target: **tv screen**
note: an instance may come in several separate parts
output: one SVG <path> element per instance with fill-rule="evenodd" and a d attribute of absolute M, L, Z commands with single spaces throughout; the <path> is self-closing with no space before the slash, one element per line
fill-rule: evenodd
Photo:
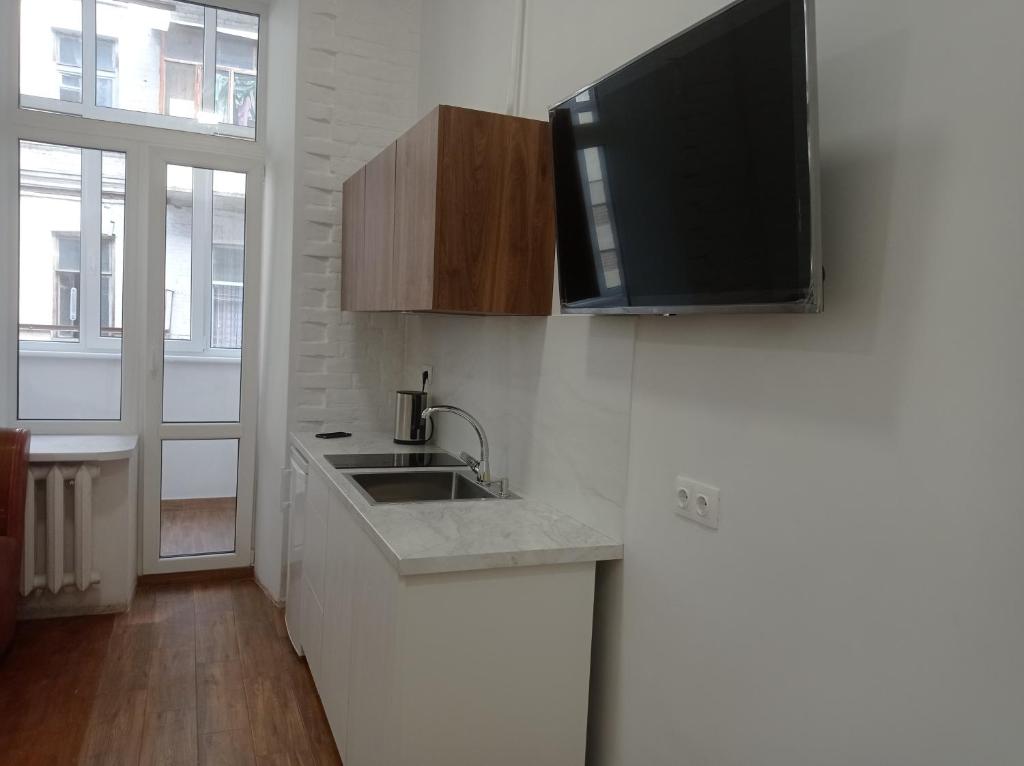
<path fill-rule="evenodd" d="M 559 279 L 563 310 L 572 313 L 668 313 L 739 310 L 818 311 L 821 307 L 821 267 L 818 243 L 816 145 L 809 0 L 741 0 L 629 63 L 551 109 L 556 195 Z"/>

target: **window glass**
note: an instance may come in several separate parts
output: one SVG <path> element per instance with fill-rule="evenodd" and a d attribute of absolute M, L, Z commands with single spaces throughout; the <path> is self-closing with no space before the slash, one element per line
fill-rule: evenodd
<path fill-rule="evenodd" d="M 122 338 L 124 271 L 125 167 L 126 158 L 124 154 L 116 152 L 103 152 L 101 158 L 102 182 L 102 212 L 100 226 L 101 231 L 99 264 L 100 294 L 99 310 L 100 316 L 100 334 L 103 338 Z"/>
<path fill-rule="evenodd" d="M 234 552 L 235 548 L 235 524 L 237 500 L 238 439 L 164 440 L 161 445 L 160 557 L 164 558 Z"/>
<path fill-rule="evenodd" d="M 101 95 L 115 108 L 144 113 L 194 118 L 202 105 L 205 10 L 202 6 L 183 2 L 151 3 L 101 0 L 97 4 L 97 35 L 108 44 L 97 44 L 97 104 L 102 106 Z M 117 73 L 116 86 L 99 84 L 104 71 Z"/>
<path fill-rule="evenodd" d="M 98 106 L 109 107 L 113 106 L 114 100 L 114 78 L 97 77 L 97 86 L 96 101 Z"/>
<path fill-rule="evenodd" d="M 23 0 L 20 14 L 20 92 L 25 95 L 76 103 L 81 103 L 82 62 L 82 0 L 52 0 L 48 2 Z"/>
<path fill-rule="evenodd" d="M 239 245 L 215 244 L 213 246 L 213 281 L 239 283 L 243 282 L 243 247 Z"/>
<path fill-rule="evenodd" d="M 93 118 L 229 135 L 255 139 L 259 16 L 171 0 L 94 0 L 96 9 L 95 56 L 85 62 L 81 0 L 21 0 L 21 105 L 25 107 L 69 112 Z M 95 81 L 95 96 L 82 86 Z"/>
<path fill-rule="evenodd" d="M 80 271 L 81 257 L 81 243 L 80 234 L 76 232 L 72 234 L 60 234 L 56 235 L 58 248 L 57 269 L 65 271 L 72 271 L 76 272 Z"/>
<path fill-rule="evenodd" d="M 116 41 L 108 38 L 98 38 L 96 52 L 97 69 L 102 71 L 113 72 L 117 70 L 116 55 Z"/>
<path fill-rule="evenodd" d="M 228 68 L 255 71 L 256 67 L 257 45 L 256 40 L 218 32 L 217 39 L 217 68 Z M 222 18 L 227 14 L 220 14 Z"/>
<path fill-rule="evenodd" d="M 258 16 L 217 10 L 216 62 L 216 112 L 220 122 L 254 129 L 256 117 L 256 82 L 258 39 Z"/>
<path fill-rule="evenodd" d="M 121 406 L 121 307 L 123 296 L 123 256 L 125 185 L 124 154 L 25 141 L 20 144 L 18 339 L 18 417 L 37 420 L 120 419 Z"/>
<path fill-rule="evenodd" d="M 246 174 L 177 166 L 168 166 L 167 178 L 165 294 L 169 296 L 164 352 L 163 422 L 238 422 L 239 415 L 243 321 L 243 292 L 246 198 Z M 204 394 L 195 395 L 197 385 Z"/>
<path fill-rule="evenodd" d="M 193 168 L 170 165 L 167 170 L 166 243 L 165 276 L 165 338 L 171 340 L 190 340 L 192 336 L 191 325 L 193 212 Z"/>
<path fill-rule="evenodd" d="M 165 59 L 202 64 L 204 56 L 204 18 L 200 8 L 198 16 L 182 7 L 180 11 L 181 16 L 179 21 L 169 24 L 164 40 L 165 50 Z"/>
<path fill-rule="evenodd" d="M 213 234 L 211 280 L 211 348 L 240 349 L 242 337 L 245 207 L 245 186 L 246 178 L 244 174 L 216 171 L 213 175 Z"/>
<path fill-rule="evenodd" d="M 82 64 L 82 39 L 80 33 L 74 33 L 55 31 L 56 45 L 56 61 L 59 66 L 81 68 Z"/>

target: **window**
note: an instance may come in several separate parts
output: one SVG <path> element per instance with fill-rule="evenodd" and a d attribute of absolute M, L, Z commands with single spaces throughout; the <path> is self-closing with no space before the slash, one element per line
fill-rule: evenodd
<path fill-rule="evenodd" d="M 259 26 L 259 17 L 187 2 L 140 0 L 85 0 L 85 15 L 81 0 L 60 0 L 54 3 L 21 0 L 21 107 L 80 114 L 85 117 L 202 132 L 211 132 L 251 139 L 255 138 Z M 90 40 L 95 40 L 95 56 L 87 55 Z M 43 35 L 49 35 L 50 45 L 38 47 Z"/>
<path fill-rule="evenodd" d="M 69 233 L 55 234 L 57 245 L 57 261 L 54 271 L 54 290 L 53 323 L 50 336 L 51 340 L 66 339 L 79 340 L 78 298 L 81 287 L 81 235 L 77 233 Z"/>
<path fill-rule="evenodd" d="M 77 103 L 82 103 L 82 70 L 83 50 L 81 33 L 54 30 L 54 52 L 59 83 L 59 100 Z M 108 38 L 98 38 L 96 51 L 97 83 L 96 102 L 98 106 L 113 107 L 114 92 L 117 71 L 116 56 L 116 41 Z"/>
<path fill-rule="evenodd" d="M 125 154 L 22 140 L 20 147 L 18 416 L 22 419 L 119 419 L 121 403 L 121 325 L 123 297 Z"/>
<path fill-rule="evenodd" d="M 115 247 L 116 241 L 114 236 L 104 235 L 101 240 L 100 261 L 100 300 L 99 304 L 100 314 L 100 337 L 119 337 L 121 333 L 118 323 L 118 315 L 116 303 L 116 290 L 114 266 L 115 260 Z"/>
<path fill-rule="evenodd" d="M 211 347 L 226 349 L 241 349 L 243 268 L 244 248 L 240 245 L 214 243 L 213 249 Z"/>
<path fill-rule="evenodd" d="M 164 385 L 163 422 L 237 422 L 240 414 L 241 360 L 243 348 L 243 286 L 244 282 L 247 173 L 219 171 L 198 167 L 167 165 L 164 291 L 165 299 Z M 216 375 L 215 389 L 201 400 L 187 392 L 195 391 L 195 365 L 188 361 L 203 356 L 203 376 Z"/>
<path fill-rule="evenodd" d="M 252 25 L 253 17 L 235 13 L 220 12 L 216 44 L 216 109 L 220 122 L 248 128 L 255 128 L 257 52 L 258 28 Z"/>
<path fill-rule="evenodd" d="M 54 35 L 55 39 L 54 52 L 57 67 L 56 71 L 58 79 L 59 97 L 61 101 L 82 102 L 82 41 L 80 32 L 71 32 L 55 31 Z"/>
<path fill-rule="evenodd" d="M 214 350 L 232 355 L 241 349 L 244 263 L 245 199 L 245 174 L 178 166 L 169 166 L 167 180 L 165 291 L 165 336 L 168 352 L 194 353 Z M 199 301 L 193 301 L 192 295 L 205 295 Z"/>
<path fill-rule="evenodd" d="M 115 92 L 117 80 L 117 41 L 109 38 L 98 38 L 96 50 L 96 66 L 97 70 L 96 83 L 96 105 L 102 107 L 113 107 L 115 100 Z"/>

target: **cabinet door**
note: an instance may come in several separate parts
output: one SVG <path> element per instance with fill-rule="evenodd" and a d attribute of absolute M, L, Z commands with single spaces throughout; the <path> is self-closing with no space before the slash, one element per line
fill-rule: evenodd
<path fill-rule="evenodd" d="M 342 282 L 341 287 L 342 309 L 351 311 L 360 310 L 359 305 L 361 294 L 358 281 L 364 249 L 365 168 L 363 168 L 343 183 L 342 198 Z"/>
<path fill-rule="evenodd" d="M 301 601 L 303 589 L 302 567 L 305 526 L 305 505 L 307 478 L 307 465 L 293 455 L 290 464 L 290 500 L 288 516 L 288 529 L 285 614 L 286 628 L 293 646 L 298 654 L 303 655 L 301 628 L 302 624 Z"/>
<path fill-rule="evenodd" d="M 392 278 L 393 272 L 395 208 L 396 146 L 392 144 L 365 167 L 364 228 L 364 242 L 363 257 L 357 261 L 359 271 L 356 282 L 359 293 L 356 301 L 361 310 L 385 311 L 395 309 Z"/>
<path fill-rule="evenodd" d="M 303 590 L 300 606 L 302 615 L 301 628 L 304 652 L 314 678 L 320 686 L 323 681 L 321 666 L 321 650 L 323 615 L 323 605 L 326 595 L 324 583 L 326 544 L 326 526 L 329 498 L 327 480 L 317 468 L 311 467 L 308 477 L 305 510 L 306 524 L 302 568 Z"/>
<path fill-rule="evenodd" d="M 331 595 L 324 607 L 324 623 L 322 653 L 324 684 L 321 697 L 335 739 L 341 753 L 347 758 L 348 729 L 353 621 L 352 606 L 356 563 L 355 559 L 358 539 L 365 534 L 352 516 L 353 510 L 339 492 L 331 496 L 327 535 L 327 592 Z"/>
<path fill-rule="evenodd" d="M 395 226 L 395 308 L 402 310 L 429 310 L 433 308 L 436 203 L 438 168 L 438 116 L 440 112 L 436 109 L 401 137 L 397 143 Z"/>
<path fill-rule="evenodd" d="M 302 635 L 304 653 L 312 675 L 320 692 L 324 687 L 324 677 L 322 663 L 322 644 L 323 610 L 307 579 L 303 578 L 301 603 L 302 621 L 300 630 Z"/>
<path fill-rule="evenodd" d="M 316 468 L 311 468 L 307 482 L 307 490 L 305 511 L 306 523 L 303 559 L 303 575 L 320 602 L 324 603 L 325 561 L 326 536 L 330 494 L 326 477 Z"/>
<path fill-rule="evenodd" d="M 549 126 L 546 122 L 447 106 L 440 107 L 437 194 L 434 311 L 490 314 L 547 315 L 551 313 L 554 271 L 554 209 Z"/>
<path fill-rule="evenodd" d="M 399 741 L 399 723 L 396 717 L 397 636 L 399 613 L 399 578 L 396 571 L 370 538 L 361 531 L 356 541 L 356 564 L 353 596 L 351 682 L 349 705 L 349 731 L 345 761 L 348 766 L 394 766 L 398 763 Z"/>

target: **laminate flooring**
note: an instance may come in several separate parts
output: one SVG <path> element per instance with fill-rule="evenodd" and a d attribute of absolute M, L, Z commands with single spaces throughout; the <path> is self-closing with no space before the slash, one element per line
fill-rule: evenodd
<path fill-rule="evenodd" d="M 176 500 L 165 500 L 161 502 L 161 557 L 231 552 L 235 550 L 236 498 L 207 498 Z"/>
<path fill-rule="evenodd" d="M 131 612 L 115 615 L 19 622 L 14 644 L 0 662 L 0 762 L 18 766 L 84 764 L 209 764 L 328 766 L 342 764 L 306 663 L 295 655 L 285 633 L 283 615 L 251 580 L 139 588 Z"/>

